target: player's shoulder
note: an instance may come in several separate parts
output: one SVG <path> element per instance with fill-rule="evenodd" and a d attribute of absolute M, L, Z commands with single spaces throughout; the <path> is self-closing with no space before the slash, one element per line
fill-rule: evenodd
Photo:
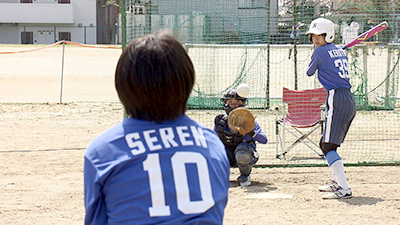
<path fill-rule="evenodd" d="M 338 46 L 337 46 L 333 43 L 330 43 L 326 44 L 322 46 L 315 48 L 314 53 L 318 55 L 323 56 L 333 50 L 336 51 L 342 51 L 342 48 Z"/>
<path fill-rule="evenodd" d="M 329 49 L 331 50 L 331 49 L 336 51 L 343 52 L 344 52 L 343 48 L 332 43 L 330 43 L 330 45 Z"/>
<path fill-rule="evenodd" d="M 225 116 L 227 114 L 219 114 L 214 118 L 221 118 Z"/>
<path fill-rule="evenodd" d="M 121 122 L 103 132 L 93 139 L 91 140 L 86 149 L 84 155 L 85 158 L 90 161 L 96 164 L 100 164 L 103 162 L 111 162 L 110 158 L 114 157 L 110 153 L 110 146 L 114 147 L 113 151 L 114 153 L 118 151 L 118 147 L 114 145 L 110 145 L 110 143 L 114 142 L 116 139 L 123 136 L 123 129 L 122 122 Z"/>
<path fill-rule="evenodd" d="M 214 119 L 214 123 L 216 124 L 220 122 L 221 120 L 226 119 L 229 117 L 225 114 L 218 114 Z"/>
<path fill-rule="evenodd" d="M 328 44 L 321 46 L 315 48 L 314 50 L 314 54 L 318 54 L 317 55 L 324 53 L 328 50 L 328 46 L 327 46 Z"/>
<path fill-rule="evenodd" d="M 319 48 L 315 48 L 318 49 L 322 50 L 320 51 L 325 51 L 340 48 L 333 43 L 328 43 L 324 45 Z"/>

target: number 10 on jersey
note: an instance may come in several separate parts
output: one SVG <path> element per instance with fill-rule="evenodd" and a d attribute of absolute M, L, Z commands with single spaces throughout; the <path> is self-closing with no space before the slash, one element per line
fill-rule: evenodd
<path fill-rule="evenodd" d="M 171 162 L 176 193 L 176 198 L 178 210 L 185 214 L 196 214 L 205 212 L 215 204 L 212 194 L 211 184 L 209 174 L 207 162 L 205 158 L 202 154 L 195 152 L 176 152 L 171 158 Z M 158 153 L 152 153 L 147 156 L 146 160 L 143 161 L 144 170 L 148 172 L 151 195 L 152 205 L 149 209 L 149 214 L 151 217 L 162 216 L 167 216 L 171 215 L 170 206 L 165 203 L 165 192 L 160 161 Z M 189 163 L 197 166 L 198 175 L 201 194 L 202 199 L 197 201 L 190 201 L 190 192 L 187 177 L 188 176 L 185 164 Z"/>

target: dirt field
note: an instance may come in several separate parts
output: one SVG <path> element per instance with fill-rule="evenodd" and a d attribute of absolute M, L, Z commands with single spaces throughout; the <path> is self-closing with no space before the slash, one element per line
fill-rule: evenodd
<path fill-rule="evenodd" d="M 113 75 L 120 50 L 103 50 L 88 53 L 79 48 L 67 48 L 65 55 L 65 67 L 62 71 L 61 55 L 62 45 L 44 51 L 20 54 L 9 54 L 0 56 L 0 163 L 0 224 L 83 224 L 84 213 L 83 190 L 83 155 L 86 147 L 93 138 L 122 119 L 122 107 L 119 103 L 113 84 Z M 323 200 L 316 188 L 330 178 L 329 167 L 263 168 L 255 168 L 252 174 L 253 185 L 247 188 L 241 188 L 235 181 L 238 174 L 237 169 L 232 169 L 230 195 L 223 224 L 257 224 L 400 224 L 400 167 L 345 167 L 354 198 L 346 200 Z M 399 146 L 400 114 L 398 110 L 392 111 L 358 112 L 345 143 L 341 148 L 341 156 L 345 162 L 400 160 Z M 286 162 L 275 158 L 275 127 L 273 111 L 257 113 L 258 119 L 269 139 L 269 144 L 259 147 L 261 157 L 259 163 L 272 164 L 282 164 Z M 292 151 L 287 162 L 292 163 L 291 159 L 298 162 L 324 164 L 325 160 L 316 158 L 311 151 L 306 152 L 300 148 Z M 277 68 L 274 86 L 277 92 L 290 83 L 289 72 L 286 68 Z M 200 112 L 192 111 L 187 113 L 210 128 L 217 112 L 204 110 Z M 15 47 L 0 46 L 0 52 L 14 51 L 32 47 L 19 46 Z M 387 65 L 379 60 L 387 58 L 384 54 L 374 58 L 377 63 Z M 281 57 L 286 60 L 288 51 L 284 50 Z M 55 104 L 55 102 L 68 102 L 68 104 Z M 309 87 L 301 83 L 302 88 Z"/>
<path fill-rule="evenodd" d="M 90 140 L 122 119 L 122 107 L 118 104 L 96 104 L 82 103 L 60 104 L 13 104 L 1 103 L 0 108 L 0 163 L 0 224 L 83 224 L 84 213 L 83 196 L 83 156 L 85 148 Z M 231 169 L 231 184 L 229 201 L 225 213 L 224 224 L 369 224 L 400 224 L 400 167 L 345 167 L 354 198 L 345 200 L 322 200 L 317 188 L 331 176 L 328 167 L 267 168 L 255 168 L 252 175 L 253 185 L 247 188 L 240 188 L 235 180 L 238 175 L 237 169 Z"/>

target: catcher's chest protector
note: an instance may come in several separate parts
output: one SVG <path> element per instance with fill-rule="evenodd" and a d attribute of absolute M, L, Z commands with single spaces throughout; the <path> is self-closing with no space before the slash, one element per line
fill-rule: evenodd
<path fill-rule="evenodd" d="M 234 132 L 228 131 L 228 115 L 221 114 L 216 117 L 214 122 L 216 127 L 217 133 L 218 136 L 225 145 L 230 146 L 236 146 L 243 142 L 243 136 L 236 132 Z"/>

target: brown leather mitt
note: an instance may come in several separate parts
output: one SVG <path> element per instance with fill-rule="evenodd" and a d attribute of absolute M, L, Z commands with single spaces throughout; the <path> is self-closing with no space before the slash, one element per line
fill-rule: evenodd
<path fill-rule="evenodd" d="M 244 135 L 254 130 L 255 126 L 255 118 L 252 114 L 248 109 L 243 107 L 240 107 L 233 110 L 229 113 L 228 124 L 229 128 L 232 130 L 236 131 L 241 134 Z"/>

